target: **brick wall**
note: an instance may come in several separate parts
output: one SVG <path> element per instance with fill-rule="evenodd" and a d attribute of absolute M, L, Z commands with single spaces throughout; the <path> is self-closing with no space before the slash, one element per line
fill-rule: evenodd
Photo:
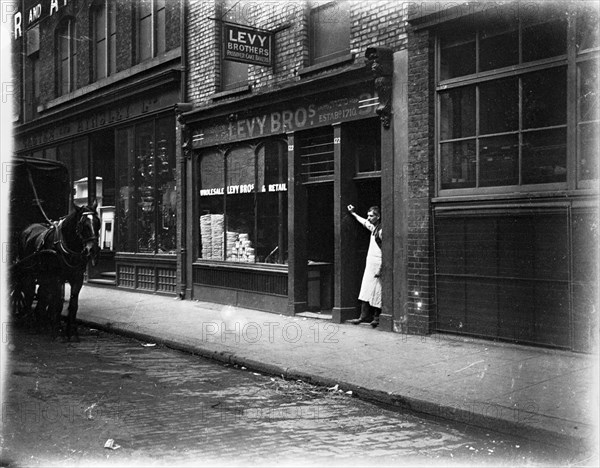
<path fill-rule="evenodd" d="M 71 1 L 64 5 L 60 2 L 61 8 L 52 15 L 43 18 L 40 23 L 40 74 L 42 78 L 40 85 L 40 105 L 58 97 L 55 88 L 56 67 L 55 58 L 56 30 L 60 23 L 68 18 L 74 19 L 77 27 L 75 44 L 77 48 L 77 67 L 76 90 L 93 83 L 93 72 L 91 62 L 93 46 L 93 33 L 91 27 L 90 0 Z M 134 3 L 130 0 L 116 1 L 117 39 L 117 72 L 127 70 L 136 64 L 135 57 L 135 13 Z M 168 51 L 178 47 L 180 42 L 180 1 L 168 0 L 165 18 L 166 30 L 166 45 Z M 22 37 L 14 42 L 14 48 L 13 63 L 21 54 L 21 41 L 27 39 L 25 30 Z M 208 2 L 197 2 L 192 0 L 192 3 L 205 4 Z M 16 70 L 20 70 L 21 65 L 17 64 Z M 29 66 L 26 59 L 25 68 Z M 16 76 L 17 83 L 21 78 Z"/>
<path fill-rule="evenodd" d="M 260 2 L 241 0 L 229 13 L 235 21 L 264 29 L 271 30 L 286 26 L 275 35 L 275 60 L 273 68 L 249 65 L 248 74 L 249 82 L 254 92 L 264 92 L 299 81 L 298 71 L 303 67 L 308 65 L 308 12 L 305 1 L 268 1 Z M 219 80 L 220 58 L 218 49 L 220 28 L 218 22 L 206 18 L 217 16 L 218 10 L 215 2 L 192 0 L 189 6 L 187 27 L 188 31 L 188 101 L 199 105 L 207 102 L 213 94 L 219 92 Z M 377 45 L 390 47 L 396 51 L 406 47 L 405 3 L 389 0 L 383 1 L 348 1 L 351 14 L 351 51 L 355 56 L 355 63 L 361 63 L 367 46 Z M 325 75 L 332 70 L 328 69 L 320 73 Z"/>
<path fill-rule="evenodd" d="M 415 32 L 409 29 L 408 60 L 408 105 L 409 115 L 408 132 L 410 148 L 408 174 L 409 198 L 408 243 L 407 247 L 408 265 L 408 284 L 409 298 L 408 325 L 409 333 L 428 333 L 431 329 L 430 324 L 434 321 L 435 308 L 433 247 L 432 243 L 433 233 L 430 199 L 434 194 L 434 124 L 433 115 L 434 91 L 433 74 L 433 44 L 428 32 Z"/>

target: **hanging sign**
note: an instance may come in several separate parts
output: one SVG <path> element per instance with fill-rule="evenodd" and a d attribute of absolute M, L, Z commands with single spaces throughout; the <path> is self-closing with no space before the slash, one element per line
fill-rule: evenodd
<path fill-rule="evenodd" d="M 223 23 L 223 39 L 222 58 L 226 60 L 264 66 L 272 66 L 273 38 L 273 34 L 270 32 L 235 24 Z"/>

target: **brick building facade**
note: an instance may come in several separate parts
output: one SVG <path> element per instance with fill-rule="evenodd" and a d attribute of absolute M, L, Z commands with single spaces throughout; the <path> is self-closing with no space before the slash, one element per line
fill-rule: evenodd
<path fill-rule="evenodd" d="M 80 204 L 97 199 L 102 220 L 101 243 L 102 251 L 98 267 L 88 270 L 89 281 L 168 293 L 176 293 L 177 250 L 176 227 L 176 128 L 174 105 L 180 101 L 182 16 L 180 2 L 159 0 L 141 2 L 97 0 L 60 1 L 50 0 L 34 1 L 26 0 L 12 4 L 13 27 L 12 34 L 12 64 L 16 84 L 14 97 L 15 123 L 13 132 L 15 153 L 21 156 L 40 157 L 64 162 L 69 168 L 74 190 L 73 201 Z"/>
<path fill-rule="evenodd" d="M 358 295 L 369 237 L 345 209 L 352 203 L 363 216 L 371 205 L 381 205 L 384 226 L 382 330 L 403 333 L 450 333 L 584 351 L 597 346 L 598 108 L 597 104 L 598 10 L 592 5 L 513 3 L 478 9 L 473 4 L 405 3 L 393 1 L 282 2 L 160 0 L 111 2 L 81 1 L 42 2 L 41 16 L 25 21 L 37 2 L 21 2 L 20 36 L 15 25 L 13 64 L 18 78 L 16 153 L 67 161 L 80 198 L 102 197 L 105 209 L 104 266 L 88 272 L 89 280 L 130 288 L 290 314 L 308 314 L 339 323 L 358 315 Z M 224 60 L 230 49 L 244 60 Z"/>

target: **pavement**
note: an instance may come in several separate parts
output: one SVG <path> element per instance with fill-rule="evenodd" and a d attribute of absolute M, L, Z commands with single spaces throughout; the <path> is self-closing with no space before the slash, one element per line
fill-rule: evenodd
<path fill-rule="evenodd" d="M 400 334 L 374 329 L 370 325 L 335 324 L 319 318 L 281 315 L 232 306 L 98 286 L 85 284 L 80 295 L 78 318 L 81 324 L 181 350 L 255 371 L 339 389 L 361 399 L 406 410 L 431 418 L 450 421 L 580 451 L 591 459 L 598 459 L 598 356 L 456 336 L 440 335 L 421 336 Z"/>

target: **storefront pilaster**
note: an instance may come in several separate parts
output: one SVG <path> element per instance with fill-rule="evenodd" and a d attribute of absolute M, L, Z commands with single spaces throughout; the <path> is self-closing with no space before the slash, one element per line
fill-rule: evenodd
<path fill-rule="evenodd" d="M 307 213 L 306 192 L 302 182 L 300 157 L 296 157 L 294 132 L 288 132 L 287 136 L 288 146 L 288 306 L 287 311 L 288 315 L 293 315 L 298 312 L 306 311 L 308 303 L 307 272 L 306 233 L 306 220 L 308 215 L 319 215 Z"/>
<path fill-rule="evenodd" d="M 347 126 L 338 123 L 333 125 L 334 135 L 334 163 L 335 167 L 334 184 L 334 222 L 335 236 L 334 256 L 335 262 L 334 269 L 335 273 L 334 288 L 334 304 L 332 312 L 332 322 L 341 323 L 349 319 L 355 318 L 357 311 L 356 303 L 357 287 L 355 277 L 356 260 L 354 256 L 356 249 L 355 225 L 347 210 L 347 204 L 356 203 L 357 191 L 353 179 L 356 170 L 355 161 L 351 156 L 346 146 L 352 144 Z"/>

